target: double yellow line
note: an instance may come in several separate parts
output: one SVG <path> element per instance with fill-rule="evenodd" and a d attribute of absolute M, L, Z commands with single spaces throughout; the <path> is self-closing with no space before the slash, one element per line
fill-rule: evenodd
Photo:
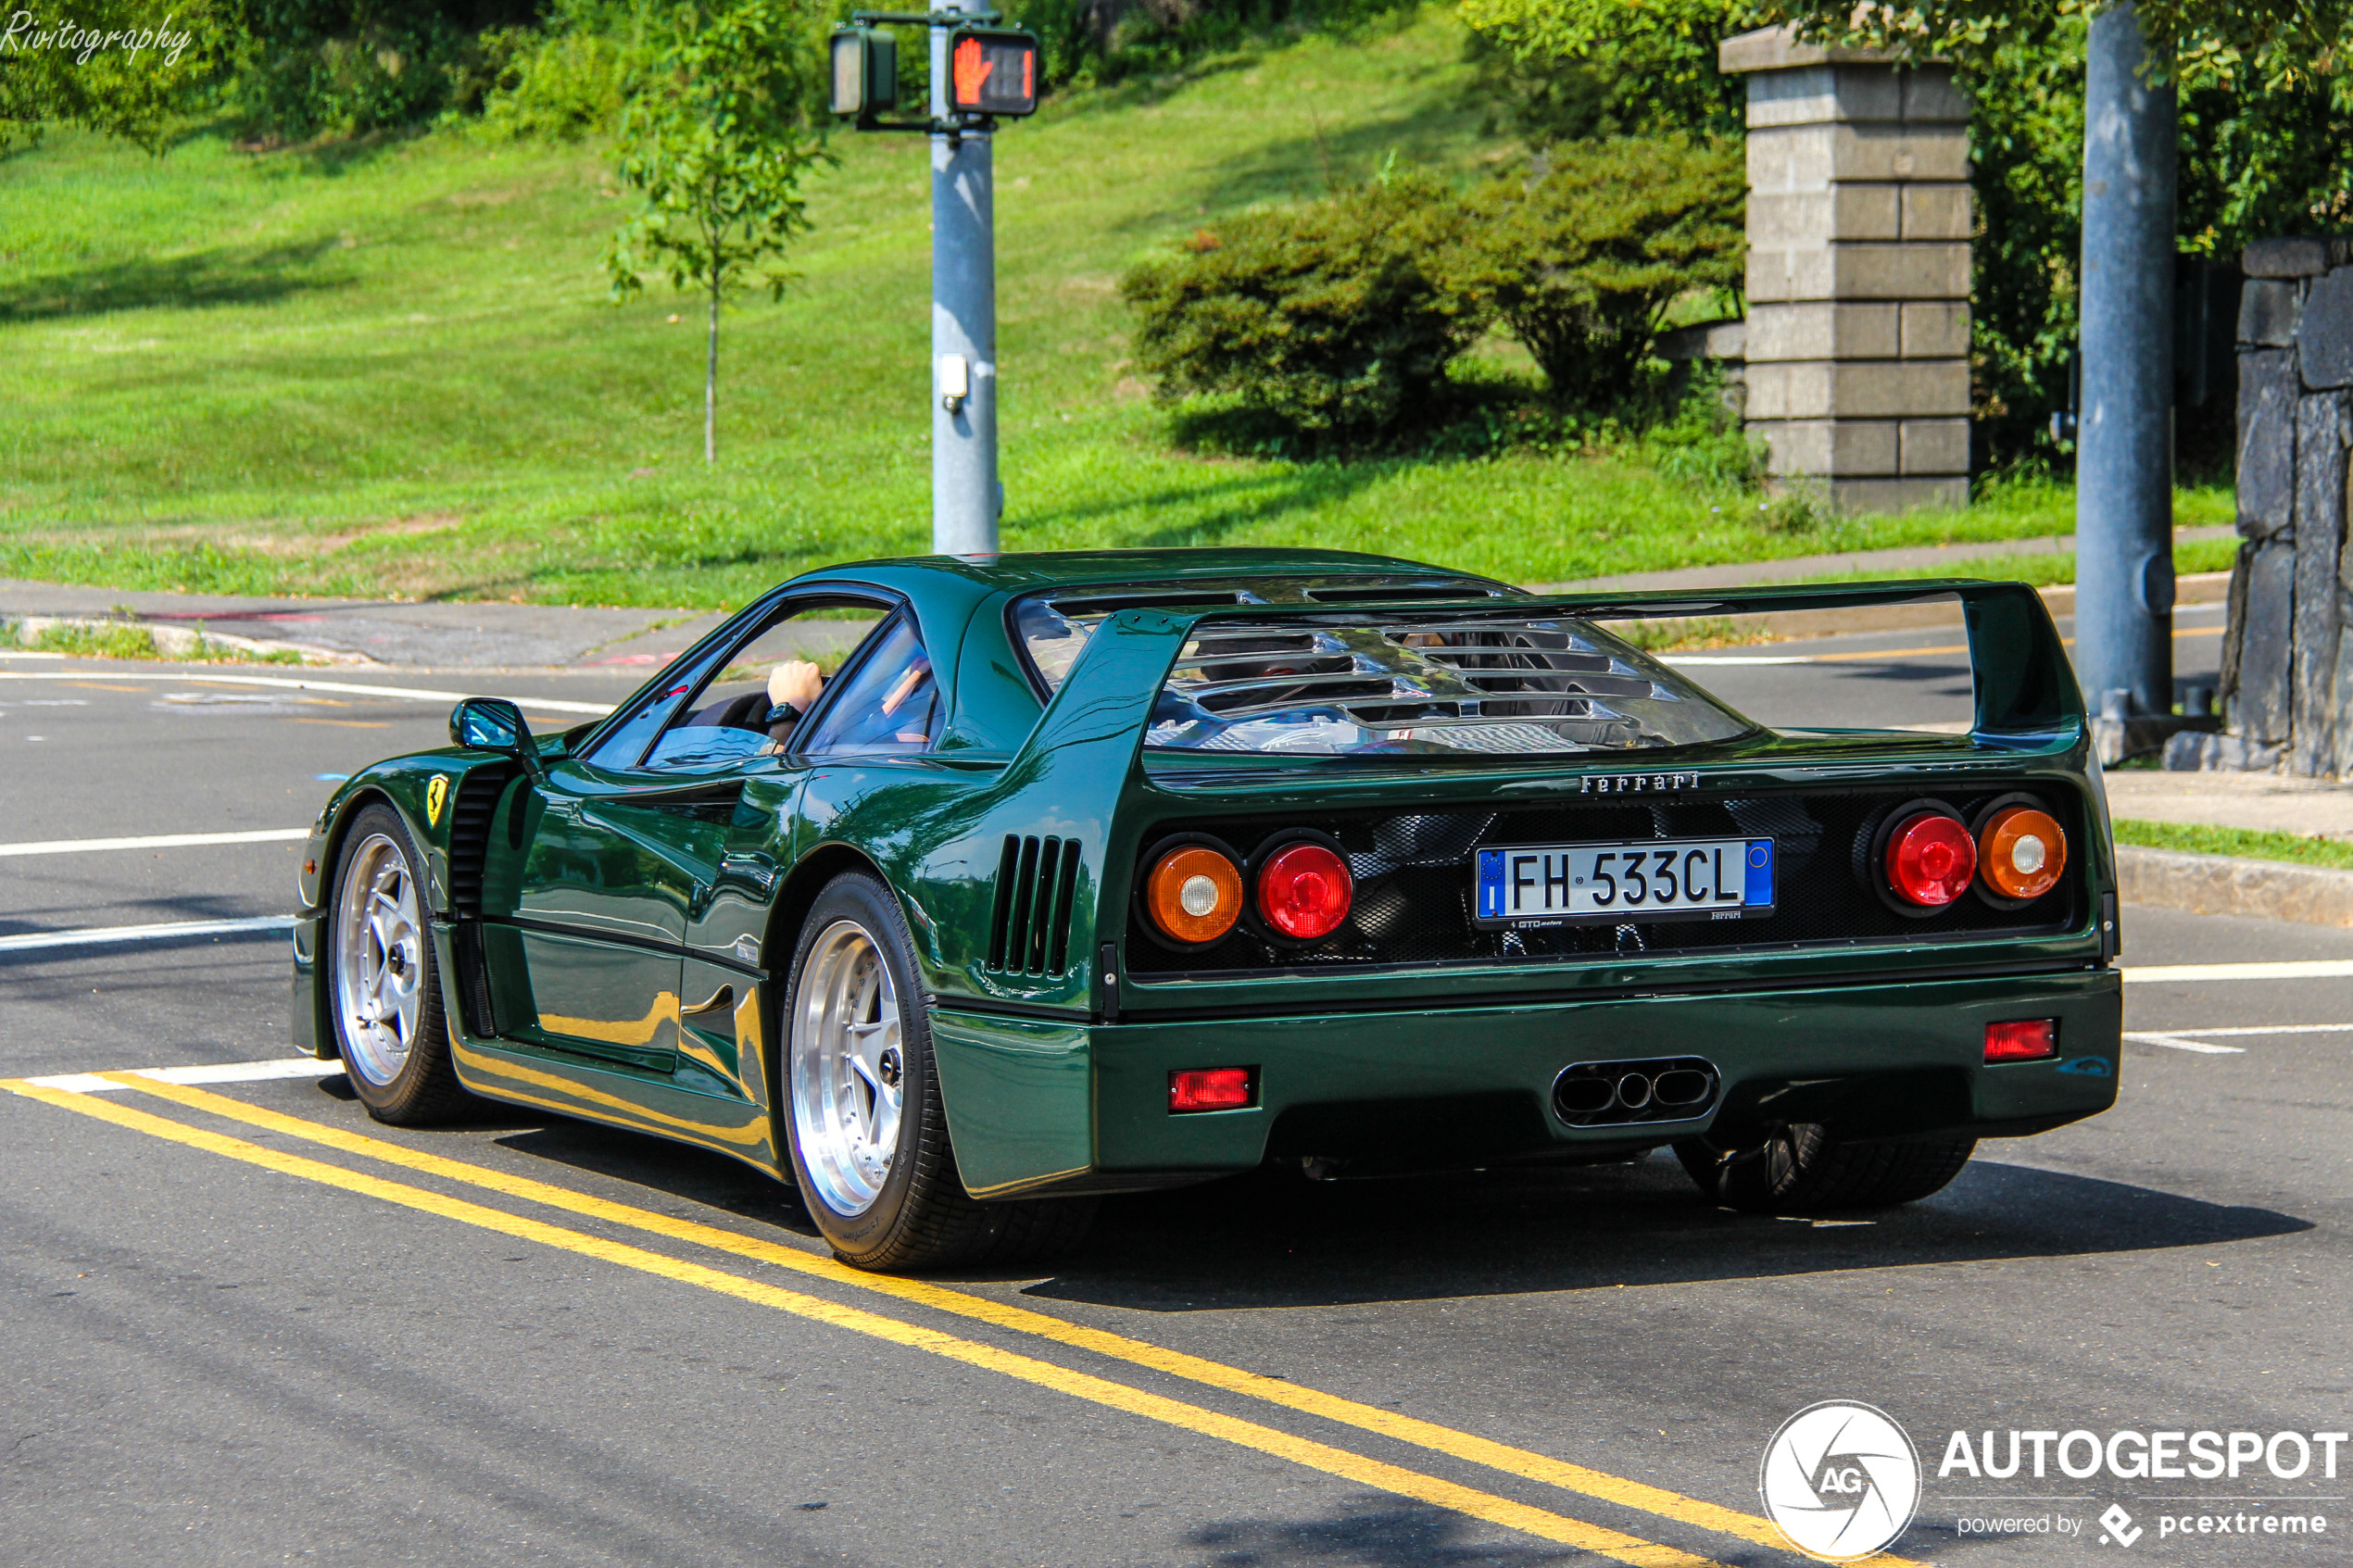
<path fill-rule="evenodd" d="M 175 1143 L 678 1282 L 973 1365 L 1104 1406 L 1265 1453 L 1324 1473 L 1642 1568 L 1718 1568 L 1711 1560 L 1304 1437 L 969 1339 L 622 1243 L 218 1134 L 91 1095 L 1 1079 L 2 1089 Z M 98 1074 L 110 1083 L 218 1117 L 355 1156 L 750 1260 L 1072 1348 L 1353 1427 L 1512 1475 L 1767 1547 L 1789 1549 L 1779 1531 L 1762 1518 L 1215 1361 L 919 1280 L 865 1273 L 798 1248 L 376 1139 L 132 1072 Z M 1901 1559 L 1882 1557 L 1892 1568 L 1918 1568 Z"/>

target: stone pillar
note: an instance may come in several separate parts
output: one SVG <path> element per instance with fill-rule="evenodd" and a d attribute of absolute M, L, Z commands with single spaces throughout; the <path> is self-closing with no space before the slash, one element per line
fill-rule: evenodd
<path fill-rule="evenodd" d="M 2347 488 L 2353 488 L 2353 239 L 2284 239 L 2250 245 L 2241 262 L 2246 275 L 2238 329 L 2237 526 L 2242 541 L 2234 567 L 2221 665 L 2229 733 L 2214 737 L 2179 736 L 2167 749 L 2168 767 L 2267 768 L 2282 764 L 2300 774 L 2353 776 L 2353 581 L 2347 548 Z"/>
<path fill-rule="evenodd" d="M 1901 69 L 1887 52 L 1797 44 L 1787 28 L 1735 35 L 1719 45 L 1719 69 L 1747 75 L 1747 429 L 1768 445 L 1770 475 L 1812 481 L 1843 511 L 1891 511 L 1965 504 L 1969 463 L 1969 376 L 1971 199 L 1967 136 L 1968 105 L 1948 66 L 1931 63 Z"/>

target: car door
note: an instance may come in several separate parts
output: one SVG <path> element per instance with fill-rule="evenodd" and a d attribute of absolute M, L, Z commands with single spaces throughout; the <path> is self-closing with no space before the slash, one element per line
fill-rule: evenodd
<path fill-rule="evenodd" d="M 812 609 L 835 608 L 837 601 L 786 601 L 769 607 L 710 647 L 691 655 L 643 695 L 632 710 L 596 737 L 583 756 L 552 761 L 513 831 L 520 855 L 510 923 L 516 928 L 529 998 L 502 998 L 501 1018 L 518 1021 L 510 1032 L 547 1047 L 670 1073 L 678 1065 L 683 1018 L 701 1002 L 681 994 L 689 928 L 718 878 L 747 779 L 798 769 L 772 727 L 762 690 L 766 669 L 785 654 L 805 651 L 831 658 L 879 617 L 791 625 Z"/>

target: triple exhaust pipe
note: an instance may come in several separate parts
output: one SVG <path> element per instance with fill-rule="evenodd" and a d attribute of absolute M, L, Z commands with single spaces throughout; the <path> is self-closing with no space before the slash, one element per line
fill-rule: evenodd
<path fill-rule="evenodd" d="M 1553 1107 L 1563 1122 L 1574 1126 L 1599 1126 L 1694 1120 L 1710 1112 L 1721 1092 L 1721 1076 L 1712 1063 L 1697 1056 L 1576 1063 L 1562 1071 L 1554 1086 Z"/>

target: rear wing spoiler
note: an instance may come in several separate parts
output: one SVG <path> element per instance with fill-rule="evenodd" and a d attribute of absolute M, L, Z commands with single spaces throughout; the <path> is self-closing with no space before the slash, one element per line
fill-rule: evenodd
<path fill-rule="evenodd" d="M 1825 585 L 1778 585 L 1693 594 L 1659 591 L 1366 601 L 1327 606 L 1277 605 L 1120 609 L 1101 622 L 1023 750 L 1030 754 L 1076 744 L 1135 747 L 1176 659 L 1196 625 L 1298 621 L 1302 615 L 1360 617 L 1443 614 L 1521 616 L 1545 612 L 1599 621 L 1719 617 L 1958 600 L 1964 617 L 1972 669 L 1974 704 L 1971 734 L 1990 738 L 2047 741 L 2069 732 L 2081 733 L 2086 717 L 2082 693 L 2042 596 L 2025 583 L 1954 579 Z"/>

